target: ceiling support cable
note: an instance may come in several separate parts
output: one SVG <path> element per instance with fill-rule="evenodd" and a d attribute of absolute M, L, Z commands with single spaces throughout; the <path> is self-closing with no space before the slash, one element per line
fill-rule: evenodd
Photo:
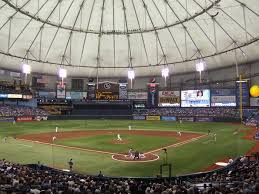
<path fill-rule="evenodd" d="M 97 89 L 98 91 L 99 76 L 100 60 L 100 54 L 101 40 L 102 36 L 103 20 L 104 10 L 105 0 L 103 0 L 102 6 L 101 9 L 102 10 L 101 13 L 101 20 L 99 28 L 98 43 L 98 47 L 96 60 L 97 64 L 96 62 L 96 66 L 97 72 L 96 70 L 97 76 L 96 74 L 97 80 Z"/>
<path fill-rule="evenodd" d="M 19 11 L 17 9 L 16 12 L 9 17 L 7 21 L 6 19 L 6 21 L 0 28 L 0 32 L 2 30 L 4 26 L 8 23 L 10 19 L 14 17 Z M 23 6 L 21 8 L 25 7 L 31 0 L 27 0 Z M 2 0 L 5 1 L 7 3 L 6 1 L 8 0 Z"/>
<path fill-rule="evenodd" d="M 256 38 L 248 41 L 249 42 L 242 43 L 238 45 L 234 48 L 231 48 L 227 50 L 223 50 L 218 52 L 219 53 L 214 53 L 209 55 L 203 56 L 203 59 L 209 58 L 213 57 L 233 51 L 236 49 L 242 50 L 241 48 L 245 47 L 252 44 L 259 42 L 259 37 Z M 27 60 L 29 61 L 41 63 L 53 65 L 62 65 L 58 62 L 54 61 L 41 61 L 38 59 L 28 58 Z M 9 53 L 4 52 L 0 50 L 0 54 L 11 57 L 19 59 L 24 59 L 24 57 Z M 183 61 L 176 61 L 168 63 L 168 65 L 182 64 Z M 138 65 L 138 66 L 134 68 L 142 68 L 149 67 L 146 65 Z M 79 67 L 96 68 L 96 67 L 88 65 L 84 65 L 86 66 L 77 66 Z M 188 60 L 184 62 L 192 62 L 196 60 L 197 59 L 188 59 Z M 101 68 L 105 69 L 114 68 L 109 66 L 104 66 Z M 128 67 L 121 67 L 119 66 L 115 68 L 119 68 L 124 69 Z M 156 64 L 158 65 L 153 65 L 156 66 L 161 66 L 165 64 Z M 63 65 L 66 66 L 70 66 L 68 65 Z"/>
<path fill-rule="evenodd" d="M 43 26 L 41 29 L 40 27 L 40 39 L 39 52 L 39 60 L 41 60 L 42 54 L 42 48 L 43 34 L 43 28 L 44 30 Z"/>
<path fill-rule="evenodd" d="M 233 0 L 235 1 L 239 3 L 240 3 L 240 5 L 245 7 L 255 15 L 259 17 L 259 13 L 256 12 L 249 7 L 244 3 L 239 1 L 240 0 Z"/>
<path fill-rule="evenodd" d="M 12 26 L 12 17 L 9 21 L 9 27 L 8 38 L 8 42 L 7 53 L 9 53 L 10 47 L 11 34 Z"/>
<path fill-rule="evenodd" d="M 114 6 L 114 0 L 112 0 L 113 10 L 112 8 L 113 16 L 113 36 L 112 34 L 113 38 L 113 66 L 115 69 L 116 65 L 116 46 L 115 31 L 115 6 L 114 8 L 115 4 Z"/>
<path fill-rule="evenodd" d="M 42 29 L 43 30 L 46 23 L 43 23 L 37 33 L 30 45 L 28 49 L 26 50 L 30 50 L 36 40 L 40 33 L 42 33 Z M 57 4 L 55 6 L 51 11 L 48 16 L 47 19 L 49 19 L 54 12 L 61 1 L 62 0 L 58 0 Z M 44 60 L 45 62 L 46 57 Z M 42 56 L 40 53 L 41 57 L 42 57 Z M 38 60 L 41 61 L 41 60 L 42 59 Z"/>
<path fill-rule="evenodd" d="M 124 2 L 124 0 L 121 0 L 123 8 L 124 16 L 125 25 L 123 26 L 126 26 L 126 34 L 128 45 L 128 56 L 129 62 L 128 60 L 129 64 L 129 66 L 131 69 L 133 65 L 132 62 L 133 58 L 132 57 L 131 45 L 130 40 L 130 34 L 127 32 L 129 32 L 127 18 L 126 12 L 126 8 Z"/>
<path fill-rule="evenodd" d="M 246 17 L 246 13 L 245 6 L 242 6 L 243 14 L 244 24 L 246 41 L 248 41 L 248 33 L 247 28 Z"/>
<path fill-rule="evenodd" d="M 183 61 L 184 61 L 184 59 L 179 47 L 174 37 L 172 32 L 171 31 L 169 27 L 167 27 L 167 29 L 175 45 L 180 56 Z M 152 0 L 152 1 L 155 6 L 157 10 L 165 25 L 167 25 L 167 23 L 163 16 L 161 12 L 155 3 L 154 0 Z"/>
<path fill-rule="evenodd" d="M 215 18 L 213 17 L 211 17 L 213 25 L 213 32 L 214 36 L 215 48 L 216 49 L 215 52 L 218 53 L 218 49 L 217 38 L 216 27 L 215 22 Z"/>
<path fill-rule="evenodd" d="M 146 56 L 147 64 L 150 65 L 149 58 L 147 52 L 146 45 L 144 39 L 143 33 L 141 30 L 140 33 L 143 45 L 144 51 Z M 141 27 L 138 14 L 137 13 L 135 5 L 133 0 L 131 0 L 133 7 L 134 11 L 137 21 L 139 29 L 141 28 Z"/>
<path fill-rule="evenodd" d="M 73 31 L 73 30 L 77 22 L 81 11 L 83 6 L 84 6 L 84 4 L 86 0 L 82 0 L 81 5 L 80 3 L 80 7 L 77 13 L 76 17 L 74 21 L 73 26 L 70 32 L 69 33 L 69 37 L 68 37 L 64 52 L 63 51 L 63 56 L 67 55 L 66 54 L 67 49 L 68 47 L 69 42 L 70 44 L 70 55 L 72 51 L 71 50 L 72 45 L 71 47 L 71 42 Z M 71 64 L 71 54 L 70 56 L 70 66 Z"/>
<path fill-rule="evenodd" d="M 89 28 L 91 19 L 92 17 L 93 10 L 95 5 L 95 1 L 97 0 L 93 0 L 93 3 L 91 7 L 90 15 L 88 19 L 87 27 L 84 38 L 83 42 L 82 47 L 80 58 L 80 62 L 79 66 L 81 66 L 82 60 L 85 50 L 85 46 L 86 40 L 88 33 Z"/>
<path fill-rule="evenodd" d="M 217 21 L 215 16 L 213 16 L 206 11 L 207 14 L 214 19 L 215 22 L 223 31 L 232 41 L 234 43 L 236 43 L 236 39 L 235 41 L 232 36 L 227 32 L 225 28 L 223 28 L 223 26 Z M 242 47 L 237 46 L 239 47 L 235 47 L 240 50 L 241 50 L 242 54 L 243 53 L 245 52 L 240 48 Z M 202 6 L 197 2 L 195 1 L 197 0 L 193 0 L 196 4 L 202 8 Z M 210 2 L 212 1 L 210 0 L 209 0 Z"/>
<path fill-rule="evenodd" d="M 150 14 L 149 9 L 148 11 L 147 6 L 144 0 L 142 0 L 143 5 L 146 11 L 151 23 L 153 27 L 155 32 L 155 36 L 156 36 L 161 50 L 163 55 L 162 57 L 166 56 L 165 55 L 165 53 L 160 39 L 157 31 L 153 21 Z"/>
<path fill-rule="evenodd" d="M 195 23 L 205 36 L 207 39 L 211 44 L 214 48 L 216 48 L 215 44 L 213 42 L 209 37 L 208 35 L 204 30 L 199 24 L 196 20 L 197 19 L 193 18 L 192 19 Z M 189 11 L 187 9 L 188 8 L 186 8 L 181 4 L 179 0 L 176 0 L 180 6 L 184 9 L 186 9 L 185 12 L 186 10 L 187 15 L 191 17 L 191 15 Z"/>
<path fill-rule="evenodd" d="M 187 33 L 195 47 L 195 48 L 201 52 L 201 51 L 198 47 L 196 43 L 188 30 L 186 26 L 182 23 L 181 22 L 182 27 L 183 27 L 185 32 Z M 174 9 L 172 7 L 168 1 L 167 2 L 167 3 L 169 7 L 180 23 L 180 21 L 181 21 L 179 17 L 176 13 Z M 187 40 L 185 40 L 186 42 L 185 41 L 186 46 L 187 47 Z M 187 60 L 187 56 L 186 55 L 186 60 Z M 186 51 L 188 50 L 187 49 L 186 47 Z M 184 38 L 187 39 L 187 38 L 188 37 Z M 188 54 L 186 53 L 188 52 L 185 53 Z"/>
<path fill-rule="evenodd" d="M 53 44 L 60 29 L 60 28 L 59 26 L 56 30 L 56 31 L 52 39 L 47 51 L 45 55 L 44 60 L 45 61 L 48 56 L 48 55 Z M 73 0 L 70 4 L 67 10 L 66 11 L 66 12 L 60 24 L 60 26 L 62 25 L 69 11 L 72 6 L 72 5 L 75 1 Z M 52 13 L 48 16 L 50 17 L 52 14 Z M 56 7 L 55 8 L 56 10 Z"/>
<path fill-rule="evenodd" d="M 10 50 L 16 42 L 26 29 L 33 20 L 32 17 L 23 28 L 13 42 L 10 46 L 9 49 Z M 42 8 L 46 5 L 49 0 L 46 0 L 42 6 L 40 8 L 34 15 L 34 17 L 36 17 Z"/>

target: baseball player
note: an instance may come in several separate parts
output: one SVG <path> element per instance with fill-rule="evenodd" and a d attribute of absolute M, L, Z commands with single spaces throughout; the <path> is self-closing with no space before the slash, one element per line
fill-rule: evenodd
<path fill-rule="evenodd" d="M 129 130 L 131 130 L 131 126 L 130 125 L 128 126 Z"/>
<path fill-rule="evenodd" d="M 52 138 L 52 142 L 53 142 L 57 139 L 56 138 L 54 135 Z"/>
<path fill-rule="evenodd" d="M 216 133 L 214 133 L 214 141 L 216 141 Z"/>
<path fill-rule="evenodd" d="M 177 132 L 177 133 L 180 137 L 182 135 L 180 131 Z"/>
<path fill-rule="evenodd" d="M 122 141 L 122 139 L 120 135 L 121 134 L 117 134 L 117 141 Z"/>
<path fill-rule="evenodd" d="M 58 131 L 58 127 L 56 125 L 56 129 L 55 130 L 57 134 Z"/>

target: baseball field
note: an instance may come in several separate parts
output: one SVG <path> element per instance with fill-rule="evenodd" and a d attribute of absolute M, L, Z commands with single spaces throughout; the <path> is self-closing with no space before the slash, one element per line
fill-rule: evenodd
<path fill-rule="evenodd" d="M 216 162 L 239 156 L 254 151 L 259 151 L 258 144 L 253 138 L 256 130 L 240 124 L 228 123 L 196 123 L 190 122 L 182 123 L 167 121 L 142 121 L 120 120 L 63 120 L 61 121 L 48 121 L 21 123 L 0 123 L 0 135 L 1 139 L 0 150 L 0 156 L 10 161 L 26 164 L 31 163 L 37 163 L 39 160 L 42 164 L 61 169 L 68 169 L 68 162 L 71 157 L 74 162 L 74 171 L 87 174 L 98 174 L 100 169 L 105 176 L 155 176 L 159 174 L 159 165 L 164 162 L 165 155 L 163 149 L 166 148 L 168 155 L 168 162 L 173 164 L 173 175 L 180 175 L 203 171 L 207 169 Z M 139 152 L 141 156 L 139 160 L 134 160 L 127 155 L 130 148 Z M 118 141 L 118 133 L 122 139 Z"/>

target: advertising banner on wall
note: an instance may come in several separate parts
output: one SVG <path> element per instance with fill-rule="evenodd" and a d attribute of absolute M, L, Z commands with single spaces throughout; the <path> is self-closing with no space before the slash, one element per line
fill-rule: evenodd
<path fill-rule="evenodd" d="M 127 99 L 128 98 L 127 87 L 127 83 L 119 83 L 119 99 Z"/>
<path fill-rule="evenodd" d="M 250 106 L 257 106 L 255 107 L 259 106 L 259 98 L 250 98 Z"/>
<path fill-rule="evenodd" d="M 178 120 L 183 121 L 195 122 L 194 121 L 194 117 L 179 117 Z"/>
<path fill-rule="evenodd" d="M 210 91 L 208 90 L 184 90 L 182 91 L 181 92 L 181 106 L 184 107 L 210 107 Z"/>
<path fill-rule="evenodd" d="M 56 92 L 49 92 L 43 91 L 39 91 L 39 97 L 51 98 L 55 98 L 56 96 Z"/>
<path fill-rule="evenodd" d="M 213 118 L 211 117 L 196 117 L 195 120 L 197 122 L 213 122 Z"/>
<path fill-rule="evenodd" d="M 98 87 L 98 89 L 96 89 L 96 99 L 99 100 L 118 100 L 119 98 L 119 84 L 114 82 L 106 81 L 104 82 L 99 82 Z"/>
<path fill-rule="evenodd" d="M 147 118 L 145 116 L 135 115 L 134 117 L 133 115 L 133 120 L 145 120 Z"/>
<path fill-rule="evenodd" d="M 149 108 L 153 107 L 157 107 L 158 105 L 159 90 L 158 89 L 159 84 L 157 83 L 149 83 L 147 84 L 148 88 L 148 98 L 147 105 Z"/>
<path fill-rule="evenodd" d="M 88 83 L 87 88 L 87 99 L 92 100 L 96 99 L 95 98 L 95 89 L 96 87 L 94 83 Z"/>
<path fill-rule="evenodd" d="M 6 94 L 0 94 L 0 98 L 7 98 L 9 96 Z"/>
<path fill-rule="evenodd" d="M 22 94 L 8 94 L 7 97 L 11 99 L 21 99 L 22 98 Z"/>
<path fill-rule="evenodd" d="M 212 89 L 211 92 L 211 106 L 214 107 L 231 106 L 236 106 L 236 89 Z"/>
<path fill-rule="evenodd" d="M 0 122 L 13 122 L 15 120 L 14 117 L 0 117 Z"/>
<path fill-rule="evenodd" d="M 180 106 L 180 91 L 159 91 L 159 102 L 158 106 L 161 107 L 175 107 Z"/>
<path fill-rule="evenodd" d="M 160 116 L 146 116 L 146 120 L 153 121 L 159 121 L 160 120 Z"/>
<path fill-rule="evenodd" d="M 147 100 L 147 92 L 128 92 L 128 99 L 135 100 Z"/>
<path fill-rule="evenodd" d="M 174 116 L 161 116 L 161 120 L 168 121 L 175 121 L 178 119 Z"/>
<path fill-rule="evenodd" d="M 56 94 L 57 98 L 61 99 L 65 99 L 66 95 L 66 91 L 65 86 L 67 86 L 63 84 L 63 85 L 60 83 L 57 84 L 57 89 Z"/>
<path fill-rule="evenodd" d="M 242 105 L 245 106 L 249 106 L 250 95 L 249 92 L 249 87 L 248 82 L 242 82 L 240 83 L 236 83 L 236 88 L 237 106 L 240 106 L 240 85 L 241 83 L 242 91 Z"/>
<path fill-rule="evenodd" d="M 16 117 L 16 121 L 19 122 L 26 122 L 33 121 L 33 117 L 29 116 L 18 116 L 20 117 Z"/>

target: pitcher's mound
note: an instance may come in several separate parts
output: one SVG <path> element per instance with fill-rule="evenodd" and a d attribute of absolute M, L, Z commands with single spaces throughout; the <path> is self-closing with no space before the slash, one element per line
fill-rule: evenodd
<path fill-rule="evenodd" d="M 124 140 L 120 140 L 122 141 L 117 140 L 113 140 L 109 142 L 112 144 L 128 144 L 129 142 L 130 141 Z"/>

